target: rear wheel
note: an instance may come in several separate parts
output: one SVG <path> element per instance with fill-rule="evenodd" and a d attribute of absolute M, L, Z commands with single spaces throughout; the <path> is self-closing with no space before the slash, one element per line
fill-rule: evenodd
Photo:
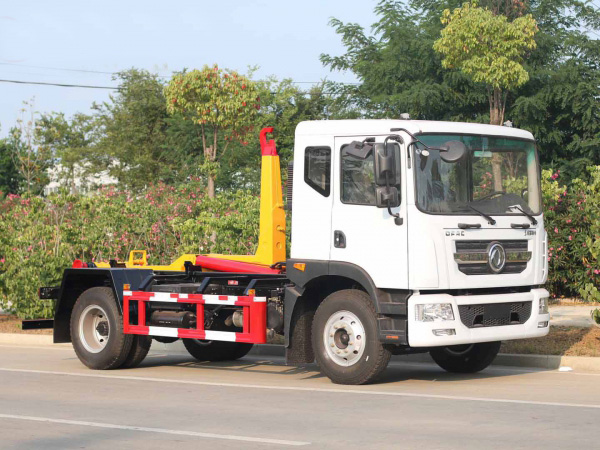
<path fill-rule="evenodd" d="M 365 384 L 376 380 L 385 369 L 391 356 L 391 352 L 378 341 L 376 314 L 371 298 L 363 291 L 350 289 L 336 292 L 328 296 L 320 305 L 315 314 L 312 330 L 312 340 L 315 356 L 321 371 L 335 383 L 342 384 Z"/>
<path fill-rule="evenodd" d="M 133 335 L 124 335 L 122 317 L 118 309 L 112 289 L 108 287 L 94 287 L 83 292 L 76 302 L 72 312 L 70 326 L 71 336 L 73 347 L 78 357 L 83 364 L 92 369 L 104 370 L 117 368 L 122 365 L 128 356 L 132 345 Z"/>
<path fill-rule="evenodd" d="M 134 335 L 133 337 L 131 349 L 125 360 L 121 366 L 121 368 L 132 368 L 136 367 L 144 360 L 148 353 L 152 343 L 152 338 L 148 336 L 138 335 Z"/>
<path fill-rule="evenodd" d="M 478 372 L 486 368 L 492 363 L 499 351 L 501 342 L 492 342 L 432 348 L 430 352 L 431 357 L 440 367 L 449 372 L 460 373 L 473 373 Z"/>
<path fill-rule="evenodd" d="M 195 358 L 200 361 L 219 361 L 236 360 L 246 355 L 252 348 L 254 344 L 219 341 L 212 341 L 193 339 L 182 339 L 184 345 L 187 351 Z"/>

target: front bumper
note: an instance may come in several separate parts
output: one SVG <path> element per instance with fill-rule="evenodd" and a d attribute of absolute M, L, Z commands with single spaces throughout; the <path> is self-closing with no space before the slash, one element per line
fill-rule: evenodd
<path fill-rule="evenodd" d="M 408 301 L 408 342 L 411 347 L 429 347 L 455 345 L 538 337 L 548 335 L 549 329 L 550 314 L 539 314 L 539 307 L 540 299 L 549 297 L 548 291 L 544 289 L 533 289 L 529 292 L 502 294 L 455 296 L 448 294 L 416 294 L 411 296 Z M 459 316 L 459 305 L 473 305 L 499 303 L 521 302 L 532 301 L 531 314 L 528 320 L 523 324 L 470 328 L 463 324 Z M 416 304 L 450 303 L 453 309 L 454 320 L 423 322 L 416 320 Z M 438 336 L 434 334 L 434 330 L 454 329 L 455 334 Z M 549 326 L 538 327 L 539 322 L 547 322 Z"/>

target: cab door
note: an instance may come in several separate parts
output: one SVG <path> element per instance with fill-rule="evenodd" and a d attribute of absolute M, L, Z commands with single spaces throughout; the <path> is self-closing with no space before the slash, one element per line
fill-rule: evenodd
<path fill-rule="evenodd" d="M 332 207 L 330 260 L 348 262 L 360 267 L 368 273 L 378 288 L 408 289 L 407 241 L 406 172 L 406 148 L 404 144 L 395 146 L 400 155 L 401 184 L 397 186 L 401 201 L 400 206 L 392 209 L 392 213 L 398 213 L 404 222 L 398 226 L 386 208 L 377 208 L 375 201 L 375 190 L 373 160 L 372 153 L 363 160 L 346 152 L 345 147 L 353 141 L 361 141 L 368 136 L 350 136 L 346 137 L 336 137 L 333 152 L 333 175 L 332 184 L 333 202 Z M 376 142 L 383 142 L 386 136 L 376 136 Z"/>

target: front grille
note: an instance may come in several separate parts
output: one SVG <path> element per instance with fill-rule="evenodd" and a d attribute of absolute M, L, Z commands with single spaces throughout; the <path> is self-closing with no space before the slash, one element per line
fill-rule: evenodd
<path fill-rule="evenodd" d="M 532 254 L 528 250 L 528 240 L 500 240 L 496 241 L 486 240 L 455 240 L 456 248 L 456 252 L 454 256 L 458 266 L 459 271 L 467 275 L 488 275 L 497 273 L 490 268 L 487 259 L 487 249 L 492 242 L 496 242 L 502 245 L 506 254 L 506 262 L 501 274 L 517 274 L 523 272 L 526 268 Z"/>
<path fill-rule="evenodd" d="M 487 263 L 483 264 L 458 264 L 458 270 L 467 275 L 488 275 L 493 273 Z M 516 274 L 520 273 L 524 271 L 528 263 L 507 263 L 501 273 L 506 274 Z"/>
<path fill-rule="evenodd" d="M 479 252 L 485 252 L 488 246 L 493 241 L 489 240 L 456 240 L 456 250 L 458 253 Z M 527 251 L 528 247 L 528 240 L 498 240 L 493 242 L 500 242 L 506 251 Z"/>
<path fill-rule="evenodd" d="M 498 303 L 472 305 L 462 305 L 458 306 L 461 321 L 466 327 L 471 328 L 516 325 L 525 323 L 531 317 L 532 301 L 524 302 Z"/>

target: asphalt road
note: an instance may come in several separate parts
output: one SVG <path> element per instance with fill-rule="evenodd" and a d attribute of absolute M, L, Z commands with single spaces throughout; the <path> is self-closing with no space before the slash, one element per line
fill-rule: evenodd
<path fill-rule="evenodd" d="M 311 366 L 306 368 L 286 367 L 280 358 L 248 357 L 233 363 L 197 363 L 184 354 L 168 354 L 163 351 L 152 352 L 140 368 L 99 372 L 84 368 L 68 346 L 43 347 L 0 346 L 0 449 L 167 449 L 171 450 L 198 449 L 280 448 L 375 449 L 503 449 L 598 448 L 600 444 L 600 373 L 546 371 L 493 367 L 479 374 L 466 376 L 448 374 L 430 364 L 392 363 L 380 384 L 355 387 L 334 385 Z"/>

